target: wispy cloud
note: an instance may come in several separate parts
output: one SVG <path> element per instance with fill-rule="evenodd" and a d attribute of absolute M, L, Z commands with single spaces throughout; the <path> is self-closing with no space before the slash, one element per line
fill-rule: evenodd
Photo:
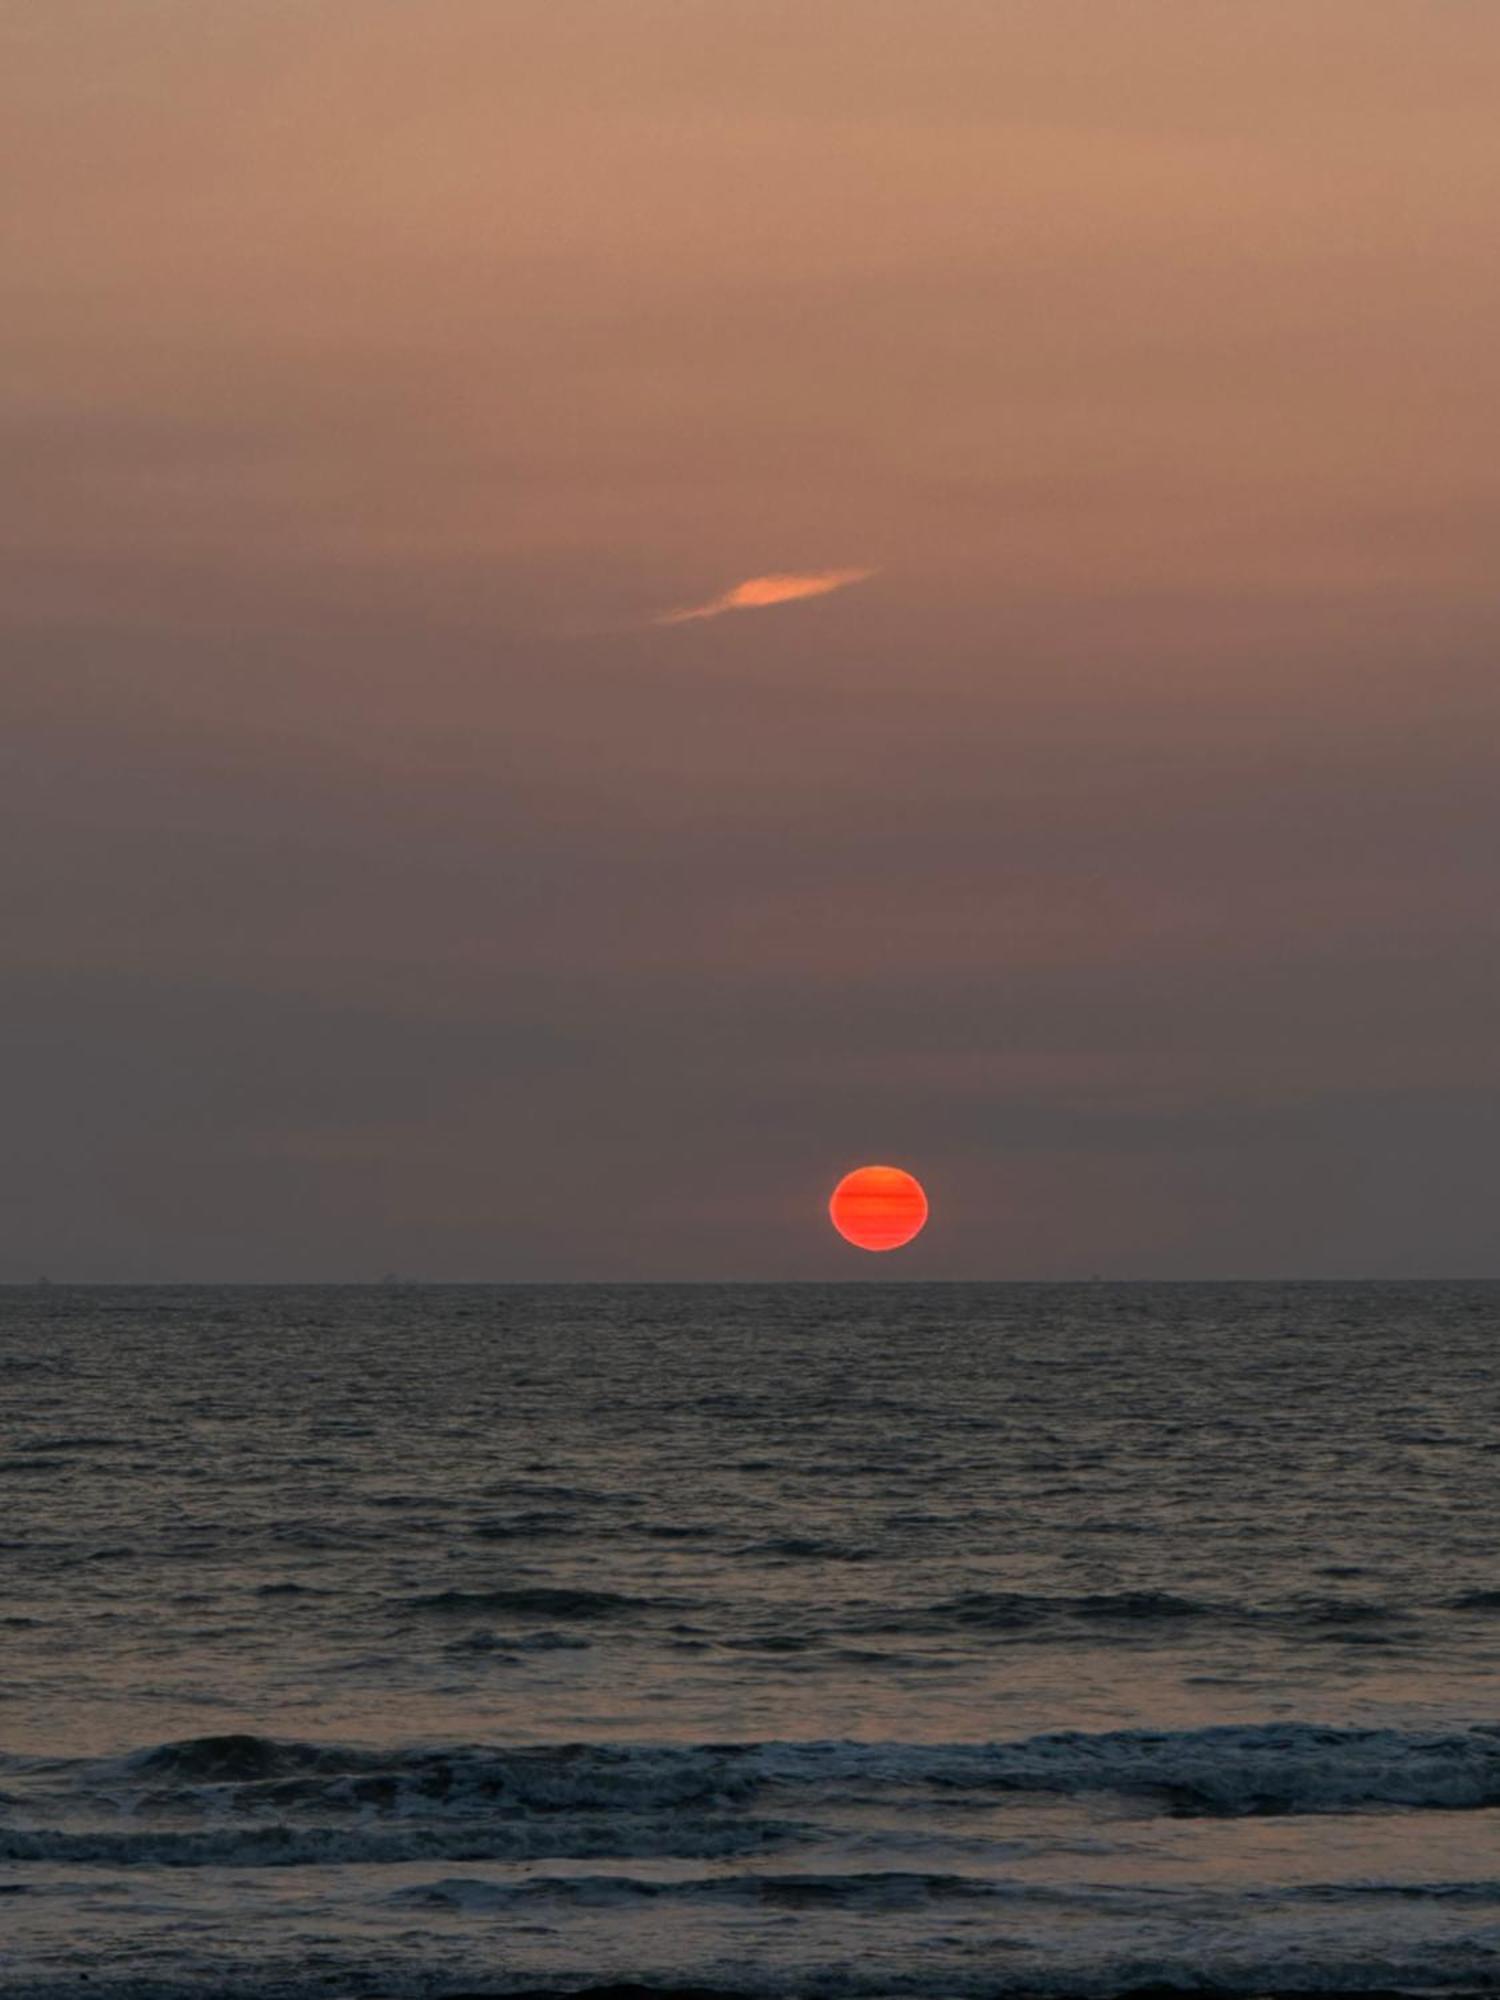
<path fill-rule="evenodd" d="M 750 578 L 702 604 L 669 611 L 659 615 L 653 622 L 668 625 L 714 618 L 729 612 L 770 606 L 828 594 L 867 579 L 876 573 L 870 568 L 841 568 L 808 573 L 774 573 Z"/>

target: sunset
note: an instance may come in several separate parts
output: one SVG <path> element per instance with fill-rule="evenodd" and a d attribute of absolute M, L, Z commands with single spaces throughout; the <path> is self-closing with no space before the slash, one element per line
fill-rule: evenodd
<path fill-rule="evenodd" d="M 0 2000 L 1157 2000 L 1500 1993 L 1495 1659 L 1500 1521 L 1500 699 L 1495 412 L 1500 406 L 1500 0 L 0 0 L 0 678 L 5 1087 L 0 1125 Z"/>
<path fill-rule="evenodd" d="M 919 1182 L 903 1169 L 877 1165 L 854 1169 L 840 1180 L 830 1200 L 830 1218 L 839 1234 L 856 1247 L 870 1251 L 888 1251 L 902 1247 L 920 1233 L 929 1218 L 927 1197 Z"/>
<path fill-rule="evenodd" d="M 438 0 L 419 9 L 339 0 L 70 0 L 8 10 L 0 78 L 9 141 L 5 640 L 14 910 L 6 1274 L 99 1278 L 837 1276 L 836 1246 L 780 1220 L 826 1156 L 899 1145 L 966 1191 L 926 1276 L 1426 1275 L 1493 1269 L 1495 683 L 1492 568 L 1497 18 L 1470 0 L 1269 0 L 1248 10 L 1187 0 L 950 0 L 685 8 L 670 0 Z"/>

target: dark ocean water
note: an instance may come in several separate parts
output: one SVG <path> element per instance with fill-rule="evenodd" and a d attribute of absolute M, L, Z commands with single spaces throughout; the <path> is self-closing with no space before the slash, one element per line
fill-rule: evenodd
<path fill-rule="evenodd" d="M 636 1982 L 788 1995 L 1119 1993 L 1155 1982 L 1261 1991 L 1500 1985 L 1500 1285 L 39 1289 L 0 1293 L 0 1986 L 17 1995 L 430 1995 Z"/>

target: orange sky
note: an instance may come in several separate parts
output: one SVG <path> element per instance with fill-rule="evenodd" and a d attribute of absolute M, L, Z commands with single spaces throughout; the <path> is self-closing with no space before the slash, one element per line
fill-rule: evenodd
<path fill-rule="evenodd" d="M 1494 1254 L 1496 927 L 1495 411 L 1500 408 L 1500 17 L 1490 0 L 754 0 L 297 0 L 57 0 L 0 8 L 0 549 L 9 817 L 0 906 L 18 969 L 8 1041 L 22 1068 L 0 1186 L 22 1219 L 11 1259 L 98 1274 L 611 1274 L 822 1270 L 825 1190 L 852 1159 L 896 1157 L 923 1175 L 944 1218 L 909 1255 L 928 1271 L 1477 1269 Z M 660 627 L 751 578 L 870 570 L 858 588 Z"/>

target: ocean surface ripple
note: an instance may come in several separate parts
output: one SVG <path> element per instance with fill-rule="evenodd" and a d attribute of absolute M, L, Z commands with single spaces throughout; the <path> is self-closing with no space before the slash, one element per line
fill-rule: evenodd
<path fill-rule="evenodd" d="M 266 2000 L 613 1991 L 815 1996 L 1500 1991 L 1500 1285 L 1064 1285 L 11 1289 L 0 1293 L 0 1991 L 19 2000 Z"/>

